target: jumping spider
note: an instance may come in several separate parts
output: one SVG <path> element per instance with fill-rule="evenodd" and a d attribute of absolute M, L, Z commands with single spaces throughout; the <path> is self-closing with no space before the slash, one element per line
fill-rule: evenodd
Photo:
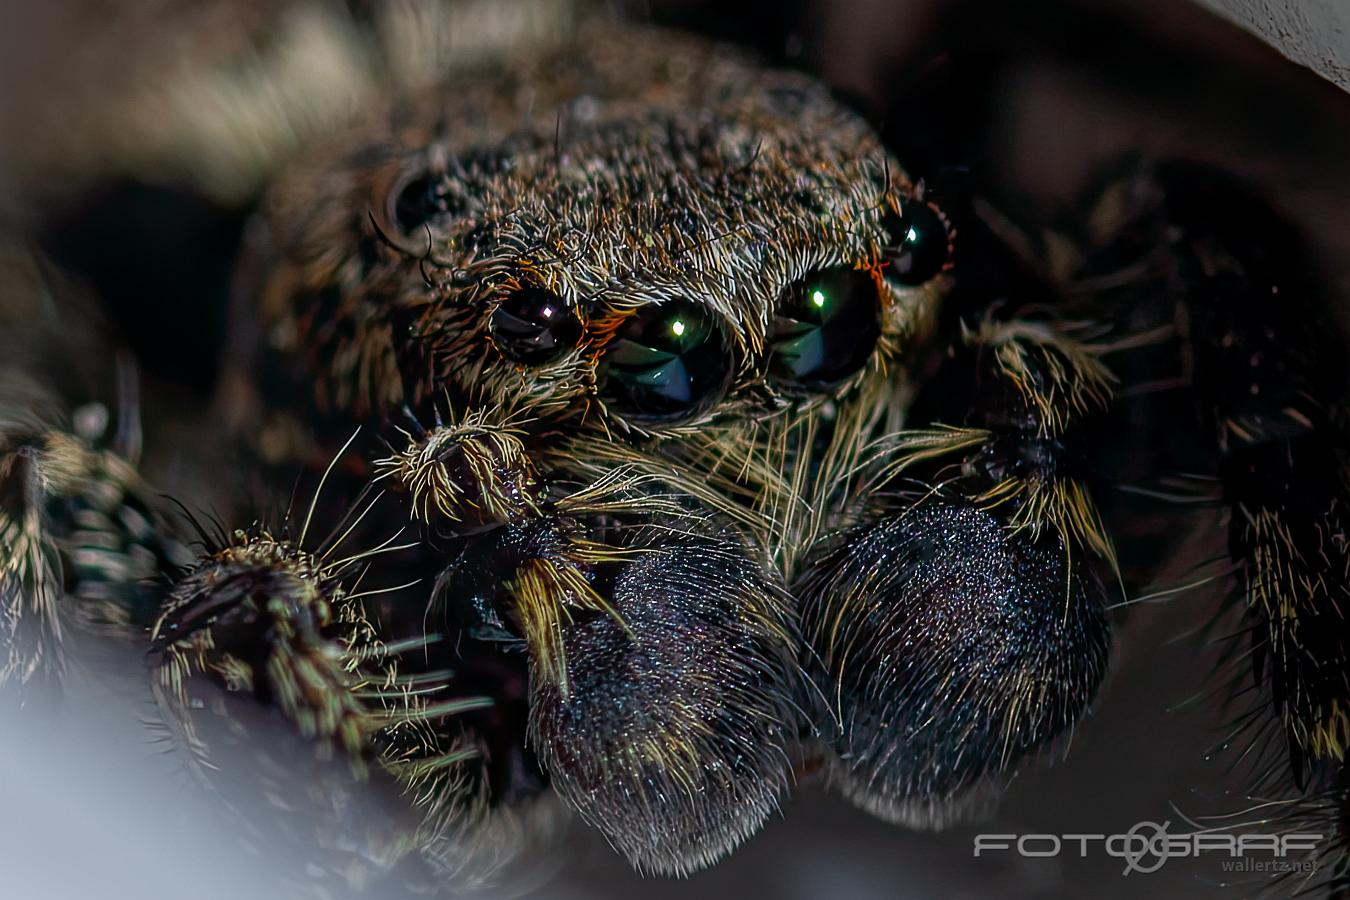
<path fill-rule="evenodd" d="M 1115 488 L 1172 470 L 1209 472 L 1229 519 L 1232 595 L 1249 625 L 1251 667 L 1271 709 L 1292 784 L 1339 817 L 1347 718 L 1346 440 L 1333 337 L 1296 240 L 1244 186 L 1202 167 L 1144 165 L 1104 189 L 1069 276 L 1012 251 L 978 214 L 959 172 L 907 173 L 865 122 L 807 76 L 767 69 L 733 50 L 669 32 L 603 23 L 394 99 L 345 134 L 325 138 L 278 174 L 261 205 L 239 264 L 214 442 L 277 511 L 256 519 L 238 498 L 183 496 L 184 516 L 152 489 L 129 424 L 108 441 L 37 376 L 14 367 L 0 396 L 0 617 L 8 691 L 27 699 L 58 683 L 82 633 L 144 646 L 164 726 L 209 784 L 218 747 L 250 743 L 240 697 L 274 710 L 334 765 L 319 784 L 291 784 L 275 759 L 247 774 L 293 829 L 311 828 L 343 879 L 418 876 L 443 885 L 507 861 L 497 836 L 533 840 L 562 803 L 644 872 L 681 875 L 714 863 L 759 829 L 797 780 L 820 772 L 859 808 L 916 827 L 939 827 L 985 814 L 1022 761 L 1066 740 L 1108 671 L 1111 607 L 1153 563 L 1112 542 Z M 347 790 L 367 780 L 403 797 L 388 821 L 340 825 Z M 1185 383 L 1185 391 L 1148 391 L 1165 374 Z"/>

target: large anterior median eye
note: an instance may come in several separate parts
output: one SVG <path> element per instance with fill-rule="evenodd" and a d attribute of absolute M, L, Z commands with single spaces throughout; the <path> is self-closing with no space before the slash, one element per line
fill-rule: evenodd
<path fill-rule="evenodd" d="M 880 311 L 876 283 L 867 271 L 840 266 L 817 272 L 791 285 L 781 300 L 771 338 L 770 377 L 781 386 L 809 390 L 823 390 L 838 384 L 862 368 L 871 356 L 880 333 Z"/>
<path fill-rule="evenodd" d="M 708 407 L 726 389 L 733 365 L 722 333 L 712 315 L 690 302 L 678 301 L 642 308 L 625 321 L 606 348 L 598 372 L 599 391 L 606 405 L 621 416 L 636 421 L 660 422 L 686 418 Z"/>
<path fill-rule="evenodd" d="M 578 344 L 583 328 L 574 310 L 566 305 L 557 295 L 543 288 L 526 287 L 515 290 L 503 297 L 492 314 L 489 325 L 493 342 L 500 352 L 509 359 L 527 365 L 539 365 L 558 358 Z"/>
<path fill-rule="evenodd" d="M 886 271 L 887 276 L 902 284 L 909 285 L 923 284 L 939 273 L 947 263 L 950 247 L 950 238 L 946 224 L 941 215 L 932 205 L 916 200 L 907 200 L 901 213 L 888 215 L 883 223 L 888 235 L 885 253 L 891 263 Z"/>

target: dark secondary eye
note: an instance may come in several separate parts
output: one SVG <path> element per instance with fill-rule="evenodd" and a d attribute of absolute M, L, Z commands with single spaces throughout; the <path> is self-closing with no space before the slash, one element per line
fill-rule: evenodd
<path fill-rule="evenodd" d="M 557 358 L 576 346 L 582 335 L 583 326 L 575 311 L 564 303 L 555 293 L 539 287 L 525 287 L 507 294 L 492 313 L 489 326 L 494 344 L 505 357 L 526 365 L 538 365 Z"/>
<path fill-rule="evenodd" d="M 450 194 L 444 179 L 428 172 L 400 184 L 391 199 L 390 219 L 403 234 L 411 234 L 438 216 L 450 212 L 455 200 Z"/>
<path fill-rule="evenodd" d="M 624 322 L 606 348 L 598 374 L 599 390 L 607 406 L 624 417 L 637 421 L 668 421 L 688 417 L 710 405 L 726 387 L 730 379 L 732 363 L 723 334 L 712 316 L 691 302 L 679 301 L 641 309 Z"/>
<path fill-rule="evenodd" d="M 887 276 L 902 284 L 917 285 L 925 283 L 941 271 L 947 262 L 950 246 L 946 224 L 937 210 L 930 205 L 916 200 L 905 202 L 901 214 L 891 213 L 883 223 L 889 237 L 885 252 L 890 264 L 886 271 Z"/>
<path fill-rule="evenodd" d="M 781 301 L 771 339 L 770 377 L 781 386 L 820 390 L 834 386 L 862 368 L 870 357 L 880 334 L 880 312 L 876 284 L 868 272 L 847 267 L 835 267 L 814 274 L 791 285 Z"/>

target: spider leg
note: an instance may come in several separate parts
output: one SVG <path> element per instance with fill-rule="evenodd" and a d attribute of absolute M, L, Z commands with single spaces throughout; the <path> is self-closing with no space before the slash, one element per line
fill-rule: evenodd
<path fill-rule="evenodd" d="M 1248 718 L 1283 749 L 1288 766 L 1270 763 L 1255 790 L 1283 786 L 1323 799 L 1323 809 L 1339 809 L 1327 825 L 1339 833 L 1339 871 L 1345 871 L 1345 758 L 1350 739 L 1350 439 L 1344 361 L 1344 327 L 1320 285 L 1302 239 L 1271 205 L 1233 177 L 1196 164 L 1165 162 L 1147 166 L 1108 189 L 1100 206 L 1117 208 L 1109 238 L 1100 241 L 1089 261 L 1089 272 L 1131 267 L 1135 277 L 1096 300 L 1103 307 L 1177 322 L 1199 444 L 1209 451 L 1228 515 L 1227 550 L 1237 575 L 1229 598 L 1244 620 L 1240 634 L 1250 640 L 1250 674 L 1273 715 Z"/>
<path fill-rule="evenodd" d="M 0 463 L 0 566 L 0 637 L 7 653 L 0 669 L 0 683 L 16 684 L 21 690 L 29 685 L 55 685 L 64 667 L 61 616 L 62 589 L 59 551 L 42 518 L 43 499 L 38 449 L 24 444 L 7 451 Z"/>
<path fill-rule="evenodd" d="M 51 392 L 22 375 L 11 373 L 0 392 L 0 582 L 0 615 L 8 655 L 0 679 L 21 685 L 37 680 L 58 681 L 71 632 L 136 637 L 150 625 L 164 593 L 159 578 L 189 557 L 162 513 L 159 502 L 126 458 L 97 446 L 106 415 L 97 404 L 67 414 Z"/>
<path fill-rule="evenodd" d="M 204 550 L 176 579 L 149 636 L 155 695 L 169 736 L 185 752 L 196 779 L 225 801 L 256 840 L 312 864 L 298 877 L 311 880 L 320 872 L 349 886 L 388 876 L 391 890 L 406 883 L 431 884 L 447 878 L 463 887 L 482 874 L 465 843 L 483 821 L 483 805 L 465 771 L 480 750 L 466 743 L 455 723 L 459 716 L 493 707 L 495 696 L 463 695 L 464 684 L 448 672 L 420 672 L 408 665 L 439 639 L 435 635 L 395 642 L 364 601 L 378 594 L 408 599 L 413 594 L 361 589 L 362 563 L 380 558 L 381 548 L 343 554 L 311 552 L 256 525 Z M 278 713 L 290 727 L 275 728 Z"/>
<path fill-rule="evenodd" d="M 372 713 L 355 696 L 359 679 L 344 644 L 356 642 L 359 623 L 345 620 L 338 607 L 342 600 L 340 582 L 300 549 L 263 533 L 251 535 L 238 531 L 227 545 L 205 555 L 177 581 L 151 633 L 149 649 L 155 660 L 159 683 L 166 695 L 187 706 L 186 680 L 202 675 L 232 691 L 247 691 L 262 701 L 274 703 L 303 735 L 359 760 L 369 751 L 370 734 L 376 727 Z"/>

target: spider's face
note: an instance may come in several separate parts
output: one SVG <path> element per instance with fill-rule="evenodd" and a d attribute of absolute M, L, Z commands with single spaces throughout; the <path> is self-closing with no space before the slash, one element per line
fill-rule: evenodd
<path fill-rule="evenodd" d="M 282 331 L 326 356 L 332 381 L 319 387 L 339 404 L 375 408 L 447 398 L 455 408 L 499 407 L 532 418 L 564 418 L 611 433 L 690 434 L 712 422 L 762 417 L 817 398 L 841 395 L 884 364 L 924 327 L 942 283 L 951 237 L 947 223 L 886 153 L 869 127 L 808 79 L 718 63 L 625 77 L 642 62 L 616 58 L 572 77 L 592 90 L 553 105 L 544 101 L 559 85 L 493 82 L 496 92 L 531 90 L 542 96 L 527 121 L 496 118 L 490 101 L 463 118 L 454 97 L 438 97 L 444 134 L 393 128 L 330 166 L 309 167 L 276 193 L 274 225 L 292 250 L 275 316 L 299 325 Z"/>
<path fill-rule="evenodd" d="M 777 408 L 786 397 L 837 392 L 894 347 L 913 318 L 885 277 L 890 237 L 881 224 L 888 211 L 911 200 L 886 186 L 887 160 L 869 132 L 843 114 L 830 140 L 804 140 L 790 118 L 751 108 L 741 118 L 703 122 L 700 116 L 667 116 L 584 128 L 579 138 L 555 144 L 552 135 L 531 134 L 503 160 L 470 156 L 467 169 L 452 175 L 453 158 L 411 181 L 412 188 L 439 198 L 427 206 L 455 208 L 420 222 L 424 231 L 439 227 L 431 304 L 414 329 L 418 341 L 433 360 L 475 360 L 476 367 L 434 366 L 458 394 L 485 383 L 522 404 L 559 403 L 592 408 L 609 423 L 653 432 L 695 427 L 712 420 Z"/>
<path fill-rule="evenodd" d="M 667 44 L 644 53 L 640 31 L 583 39 L 589 51 L 621 36 L 629 52 L 543 58 L 447 87 L 292 169 L 271 194 L 262 333 L 347 435 L 354 417 L 397 428 L 405 406 L 417 422 L 387 444 L 393 455 L 363 463 L 428 538 L 421 557 L 433 594 L 385 617 L 389 634 L 435 621 L 446 633 L 523 648 L 515 678 L 529 687 L 509 740 L 525 735 L 544 783 L 640 866 L 678 873 L 710 863 L 758 827 L 787 789 L 794 754 L 829 765 L 857 803 L 894 819 L 939 820 L 975 807 L 1015 761 L 1073 723 L 1101 677 L 1108 643 L 1096 599 L 1056 563 L 1062 544 L 1009 532 L 982 506 L 1029 487 L 999 482 L 926 516 L 908 508 L 932 498 L 886 488 L 925 464 L 994 440 L 980 426 L 902 435 L 916 362 L 933 358 L 938 303 L 949 288 L 953 228 L 922 186 L 912 183 L 866 124 L 808 78 L 758 69 L 706 44 Z M 1013 374 L 978 373 L 1012 389 L 1079 377 L 1049 336 L 1051 358 L 1018 345 Z M 1023 608 L 1044 582 L 1068 591 L 1062 618 L 1040 620 Z M 524 782 L 508 780 L 493 796 L 518 796 Z M 1073 485 L 1038 497 L 1078 497 Z"/>

